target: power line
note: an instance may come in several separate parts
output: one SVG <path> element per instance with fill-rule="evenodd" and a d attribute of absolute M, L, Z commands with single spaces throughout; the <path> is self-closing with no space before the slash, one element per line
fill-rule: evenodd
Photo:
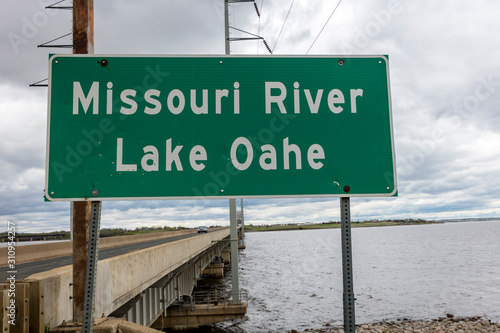
<path fill-rule="evenodd" d="M 336 6 L 333 10 L 329 17 L 320 31 L 307 51 L 306 54 L 306 56 L 314 45 L 316 41 L 319 37 L 328 23 L 331 18 L 339 6 L 342 1 L 343 0 L 339 0 L 339 1 Z"/>
<path fill-rule="evenodd" d="M 44 7 L 47 9 L 57 9 L 68 10 L 72 10 L 73 8 L 73 6 L 55 6 L 57 5 L 65 1 L 66 0 L 61 0 L 51 5 Z"/>
<path fill-rule="evenodd" d="M 57 45 L 51 44 L 53 45 L 47 45 L 62 38 L 66 37 L 72 34 L 72 32 L 69 33 L 64 35 L 49 41 L 39 45 L 37 45 L 37 47 L 41 47 L 60 48 L 71 48 L 72 46 L 72 44 L 67 44 Z"/>
<path fill-rule="evenodd" d="M 231 26 L 229 26 L 229 28 L 234 30 L 253 36 L 251 37 L 230 37 L 229 40 L 230 42 L 235 41 L 239 41 L 258 40 L 262 40 L 267 50 L 272 54 L 272 52 L 268 45 L 266 41 L 263 37 L 257 35 Z"/>
<path fill-rule="evenodd" d="M 254 3 L 254 8 L 256 12 L 257 16 L 258 14 L 259 20 L 261 15 L 259 9 L 256 2 L 254 1 L 256 0 L 254 0 L 253 5 Z"/>
<path fill-rule="evenodd" d="M 48 87 L 48 84 L 43 84 L 40 82 L 47 81 L 48 81 L 48 78 L 44 79 L 43 79 L 34 83 L 30 84 L 29 87 Z"/>
<path fill-rule="evenodd" d="M 272 50 L 273 53 L 275 49 L 282 32 L 287 20 L 293 5 L 295 0 L 293 0 L 291 4 L 288 12 L 284 21 L 281 29 L 274 46 Z"/>
<path fill-rule="evenodd" d="M 257 34 L 260 35 L 261 18 L 262 13 L 263 5 L 264 0 L 261 0 L 260 13 L 260 15 L 258 17 L 258 30 Z M 259 54 L 259 49 L 260 43 L 257 43 L 257 54 Z M 269 47 L 268 48 L 269 50 Z"/>

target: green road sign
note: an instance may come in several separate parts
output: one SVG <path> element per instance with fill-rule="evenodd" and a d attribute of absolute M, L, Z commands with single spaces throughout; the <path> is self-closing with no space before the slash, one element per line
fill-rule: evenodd
<path fill-rule="evenodd" d="M 311 57 L 271 56 L 260 57 L 220 56 L 187 57 L 153 56 L 55 55 L 50 58 L 48 131 L 46 173 L 46 197 L 50 200 L 102 200 L 187 198 L 316 197 L 363 196 L 393 196 L 397 193 L 392 128 L 388 60 L 385 56 Z"/>

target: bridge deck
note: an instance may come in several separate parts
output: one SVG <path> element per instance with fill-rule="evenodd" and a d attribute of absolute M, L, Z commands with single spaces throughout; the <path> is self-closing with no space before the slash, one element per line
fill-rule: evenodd
<path fill-rule="evenodd" d="M 191 291 L 197 277 L 190 277 L 187 282 L 179 280 L 179 273 L 172 275 L 177 269 L 181 269 L 200 273 L 210 262 L 209 256 L 203 256 L 203 262 L 198 260 L 201 254 L 217 255 L 208 251 L 221 241 L 229 237 L 229 227 L 200 235 L 189 235 L 185 238 L 181 239 L 160 240 L 158 245 L 143 243 L 132 246 L 113 249 L 107 254 L 110 258 L 99 260 L 97 274 L 95 310 L 96 317 L 107 316 L 143 293 L 150 287 L 161 288 L 157 286 L 158 282 L 166 277 L 175 276 L 177 283 L 177 293 Z M 61 267 L 36 273 L 19 282 L 29 285 L 29 324 L 31 332 L 43 332 L 46 327 L 55 327 L 66 321 L 72 321 L 72 265 L 68 265 Z M 46 263 L 34 262 L 34 269 L 47 269 Z M 61 265 L 69 264 L 60 258 L 56 258 L 55 263 Z M 191 262 L 197 266 L 192 269 L 185 265 Z M 18 272 L 22 273 L 25 267 L 18 265 Z M 106 251 L 100 252 L 98 257 L 102 258 Z"/>
<path fill-rule="evenodd" d="M 52 243 L 48 243 L 43 246 L 37 246 L 25 245 L 16 248 L 16 266 L 17 272 L 16 279 L 20 280 L 34 274 L 39 273 L 68 265 L 72 265 L 72 245 L 69 240 L 64 246 L 64 251 L 46 249 L 52 247 L 60 248 L 62 244 Z M 123 236 L 116 237 L 110 242 L 106 242 L 106 237 L 100 241 L 99 260 L 103 260 L 134 251 L 184 239 L 198 236 L 198 234 L 194 231 L 189 233 L 183 233 L 179 234 L 174 232 L 170 236 L 170 232 L 166 232 L 161 238 L 148 239 L 144 237 L 139 237 L 139 243 L 127 237 L 123 237 L 123 243 L 127 245 L 121 245 L 122 240 L 118 239 Z M 47 255 L 52 258 L 44 258 L 43 255 L 52 252 L 69 253 L 65 255 L 57 256 Z M 3 268 L 0 274 L 0 281 L 5 281 L 7 277 L 7 270 Z M 37 260 L 33 261 L 25 257 L 33 257 L 32 252 L 42 252 Z M 18 250 L 25 247 L 33 247 L 33 249 L 24 250 L 24 253 Z M 0 260 L 2 264 L 7 263 L 7 260 Z M 112 243 L 108 247 L 106 243 Z"/>

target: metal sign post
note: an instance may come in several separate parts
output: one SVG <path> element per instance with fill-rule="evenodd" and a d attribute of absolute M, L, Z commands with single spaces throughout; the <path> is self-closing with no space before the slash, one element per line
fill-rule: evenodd
<path fill-rule="evenodd" d="M 353 285 L 352 251 L 351 236 L 350 207 L 350 197 L 342 197 L 340 200 L 340 210 L 342 227 L 342 253 L 343 275 L 343 301 L 344 323 L 344 331 L 347 333 L 355 333 L 355 309 Z"/>
<path fill-rule="evenodd" d="M 99 236 L 101 213 L 101 201 L 92 201 L 91 206 L 89 236 L 87 262 L 87 265 L 85 279 L 85 289 L 83 309 L 82 333 L 93 333 L 94 306 L 95 287 L 98 259 L 98 254 Z"/>

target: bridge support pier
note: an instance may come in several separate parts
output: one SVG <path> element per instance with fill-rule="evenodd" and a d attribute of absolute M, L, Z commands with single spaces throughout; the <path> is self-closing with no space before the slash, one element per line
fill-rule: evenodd
<path fill-rule="evenodd" d="M 220 255 L 223 259 L 225 264 L 231 263 L 230 262 L 230 249 L 229 248 L 222 250 L 222 251 Z"/>
<path fill-rule="evenodd" d="M 202 274 L 210 275 L 211 276 L 215 278 L 223 278 L 224 276 L 224 263 L 212 263 L 203 270 Z"/>
<path fill-rule="evenodd" d="M 180 307 L 174 307 L 167 309 L 166 315 L 159 319 L 152 326 L 152 328 L 161 329 L 167 328 L 174 331 L 192 330 L 204 325 L 208 325 L 223 321 L 231 320 L 241 318 L 245 316 L 247 309 L 247 303 L 241 303 L 239 304 L 227 304 L 215 305 L 211 304 L 195 305 L 187 305 Z"/>

